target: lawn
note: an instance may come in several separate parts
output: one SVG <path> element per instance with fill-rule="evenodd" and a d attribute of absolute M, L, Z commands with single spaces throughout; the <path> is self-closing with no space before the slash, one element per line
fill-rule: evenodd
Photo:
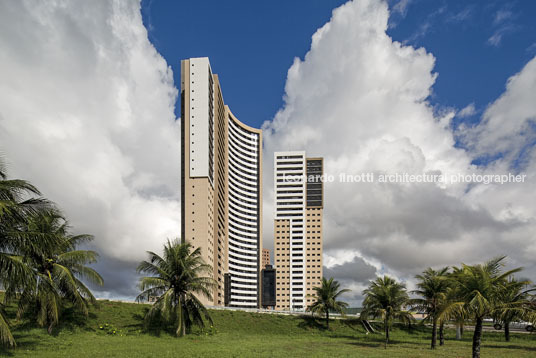
<path fill-rule="evenodd" d="M 102 301 L 92 310 L 87 320 L 68 311 L 62 317 L 63 323 L 49 336 L 43 328 L 35 328 L 30 319 L 14 325 L 13 329 L 18 345 L 16 349 L 0 350 L 0 356 L 19 357 L 172 357 L 182 356 L 203 357 L 249 357 L 253 356 L 280 357 L 346 357 L 350 356 L 371 357 L 471 357 L 471 332 L 466 332 L 462 341 L 455 341 L 453 331 L 448 330 L 446 344 L 432 353 L 429 349 L 429 329 L 419 326 L 411 330 L 399 327 L 394 330 L 391 343 L 386 350 L 383 345 L 382 333 L 366 335 L 357 320 L 338 320 L 331 322 L 330 331 L 323 330 L 323 322 L 315 320 L 308 316 L 301 317 L 229 311 L 212 311 L 214 328 L 207 327 L 203 332 L 199 330 L 184 338 L 174 338 L 169 329 L 152 328 L 147 332 L 143 330 L 142 318 L 147 305 Z M 500 332 L 484 332 L 482 357 L 536 357 L 536 336 L 532 334 L 514 334 L 510 343 L 505 342 Z M 12 306 L 8 313 L 13 317 L 15 312 Z"/>

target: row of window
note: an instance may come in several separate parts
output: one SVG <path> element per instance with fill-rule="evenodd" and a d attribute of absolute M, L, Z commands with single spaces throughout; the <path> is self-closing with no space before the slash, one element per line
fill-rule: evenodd
<path fill-rule="evenodd" d="M 281 253 L 283 254 L 281 254 L 277 253 L 276 256 L 290 256 L 290 254 Z M 321 256 L 321 254 L 309 254 L 308 252 L 307 256 Z M 295 253 L 291 256 L 302 256 L 301 252 L 300 254 L 295 254 Z M 311 250 L 313 250 L 316 248 L 311 248 Z M 319 247 L 318 250 L 321 250 Z"/>

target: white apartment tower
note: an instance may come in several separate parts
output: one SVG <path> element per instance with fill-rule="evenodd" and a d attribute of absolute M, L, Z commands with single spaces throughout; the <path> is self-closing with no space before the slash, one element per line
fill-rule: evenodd
<path fill-rule="evenodd" d="M 275 207 L 274 222 L 274 262 L 276 269 L 276 310 L 303 311 L 314 302 L 313 296 L 315 292 L 312 288 L 321 285 L 322 273 L 322 226 L 323 204 L 323 184 L 321 179 L 323 171 L 323 158 L 307 158 L 305 151 L 293 151 L 291 152 L 275 152 L 274 158 Z"/>

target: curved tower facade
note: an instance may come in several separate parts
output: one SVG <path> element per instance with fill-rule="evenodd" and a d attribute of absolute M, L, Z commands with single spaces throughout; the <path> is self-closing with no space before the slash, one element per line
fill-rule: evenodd
<path fill-rule="evenodd" d="M 228 118 L 229 158 L 228 163 L 229 217 L 228 256 L 230 279 L 230 289 L 229 306 L 258 307 L 259 285 L 260 254 L 261 216 L 260 176 L 261 166 L 261 134 L 260 130 L 248 127 L 236 119 L 230 112 Z"/>
<path fill-rule="evenodd" d="M 191 243 L 195 248 L 199 247 L 204 261 L 212 267 L 216 284 L 212 299 L 199 297 L 207 305 L 253 308 L 260 306 L 260 273 L 262 242 L 262 185 L 261 181 L 262 161 L 262 132 L 239 121 L 224 103 L 218 76 L 212 73 L 208 58 L 193 58 L 181 61 L 181 79 L 182 167 L 181 180 L 182 208 L 181 212 L 182 240 Z"/>

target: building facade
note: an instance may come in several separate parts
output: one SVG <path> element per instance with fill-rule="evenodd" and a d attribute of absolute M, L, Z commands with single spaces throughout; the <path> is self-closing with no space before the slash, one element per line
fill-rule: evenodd
<path fill-rule="evenodd" d="M 260 282 L 262 235 L 262 132 L 239 121 L 224 103 L 218 76 L 212 73 L 208 58 L 192 58 L 181 61 L 181 199 L 181 240 L 191 243 L 194 248 L 200 248 L 203 260 L 213 268 L 213 276 L 216 284 L 211 300 L 199 297 L 206 305 L 252 308 L 260 306 Z"/>
<path fill-rule="evenodd" d="M 271 265 L 267 265 L 266 267 L 262 269 L 262 297 L 261 304 L 262 308 L 269 309 L 273 309 L 276 305 L 276 271 Z"/>
<path fill-rule="evenodd" d="M 262 260 L 261 267 L 262 269 L 266 268 L 266 266 L 270 265 L 270 250 L 268 249 L 263 248 L 262 251 Z"/>
<path fill-rule="evenodd" d="M 275 192 L 274 237 L 274 262 L 276 269 L 276 310 L 286 310 L 299 311 L 304 310 L 314 302 L 314 292 L 313 288 L 321 284 L 323 269 L 322 258 L 323 184 L 321 179 L 323 172 L 323 158 L 307 158 L 305 152 L 301 151 L 274 153 L 274 182 Z"/>

